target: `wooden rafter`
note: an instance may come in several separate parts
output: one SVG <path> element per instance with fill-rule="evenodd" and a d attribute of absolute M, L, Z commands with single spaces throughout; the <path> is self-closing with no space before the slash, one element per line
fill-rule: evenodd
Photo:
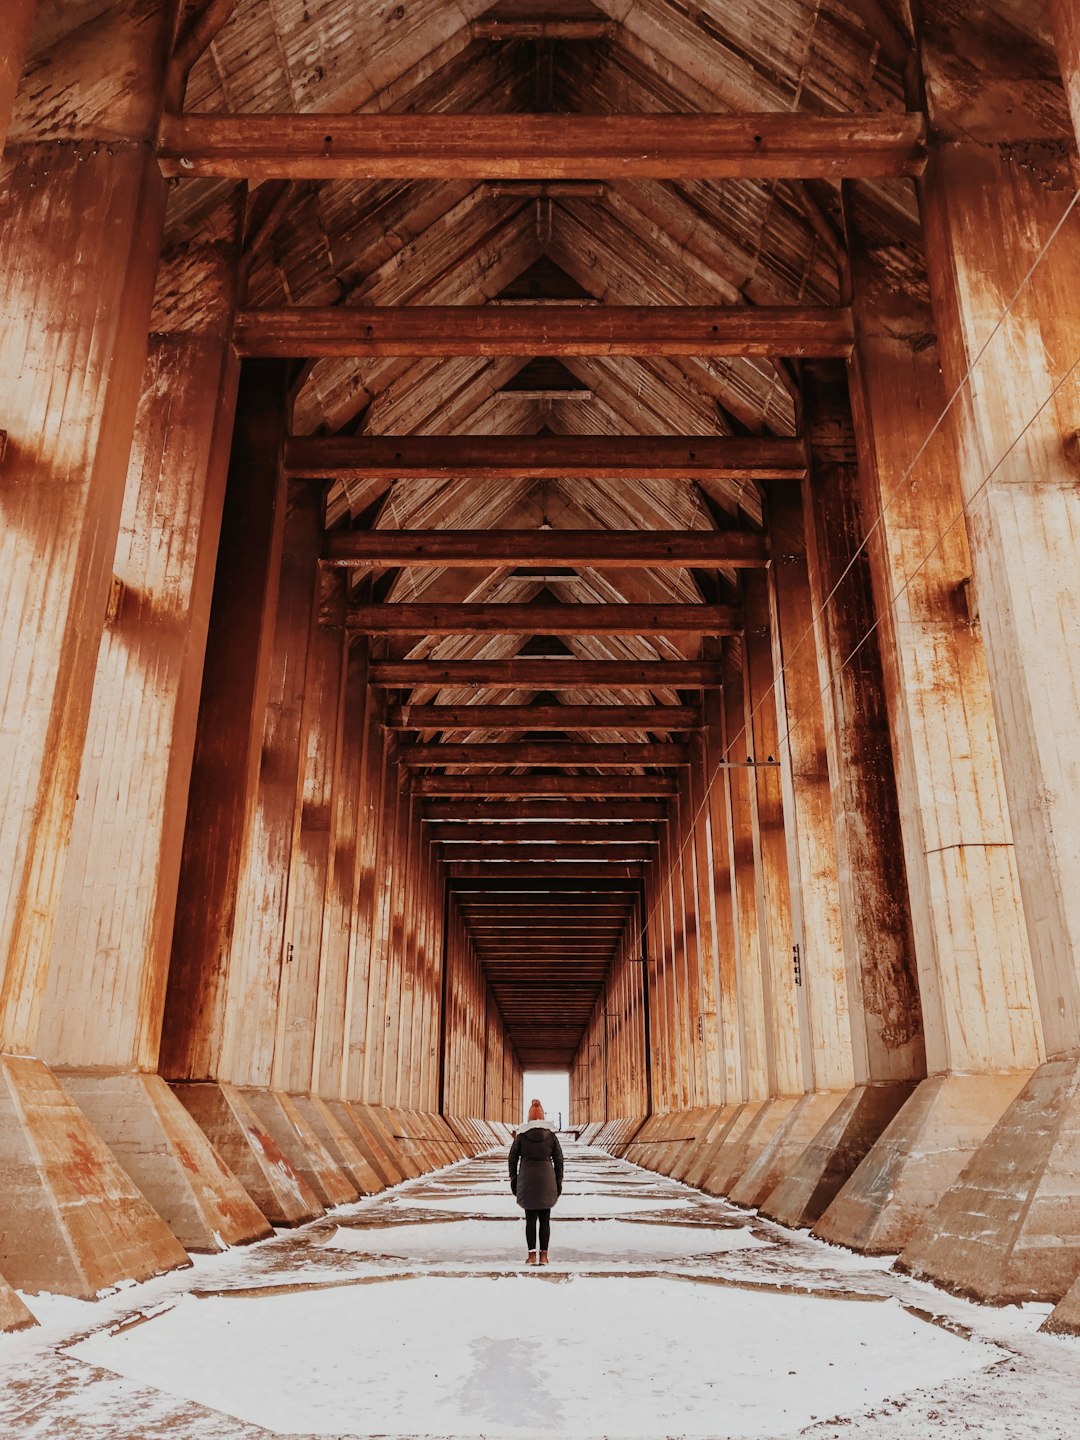
<path fill-rule="evenodd" d="M 375 564 L 384 567 L 453 567 L 553 565 L 622 568 L 748 567 L 759 568 L 768 563 L 768 547 L 764 535 L 743 531 L 697 531 L 441 530 L 423 531 L 369 530 L 328 535 L 323 550 L 324 563 L 346 569 Z"/>
<path fill-rule="evenodd" d="M 646 305 L 569 307 L 539 305 L 521 308 L 464 305 L 387 307 L 319 306 L 271 307 L 238 312 L 233 340 L 242 356 L 261 358 L 400 356 L 456 357 L 467 356 L 574 356 L 623 355 L 847 358 L 853 347 L 851 312 L 843 307 L 706 307 Z"/>
<path fill-rule="evenodd" d="M 505 660 L 405 661 L 375 661 L 369 668 L 369 684 L 381 688 L 484 686 L 493 688 L 542 690 L 579 689 L 653 689 L 662 688 L 692 689 L 721 688 L 721 669 L 718 663 L 691 661 L 641 662 L 633 661 L 584 661 L 572 659 L 526 658 Z"/>
<path fill-rule="evenodd" d="M 164 175 L 257 180 L 280 178 L 324 180 L 397 179 L 613 179 L 624 177 L 673 180 L 851 178 L 872 179 L 919 175 L 925 165 L 925 126 L 921 115 L 880 113 L 826 117 L 802 113 L 606 115 L 526 114 L 360 114 L 167 115 L 161 123 L 158 158 Z"/>
<path fill-rule="evenodd" d="M 600 803 L 591 803 L 586 800 L 569 801 L 548 797 L 510 801 L 495 799 L 455 800 L 428 799 L 423 808 L 423 816 L 430 821 L 451 823 L 480 822 L 490 825 L 515 824 L 525 821 L 560 821 L 568 824 L 637 822 L 662 823 L 667 820 L 667 808 L 661 801 L 646 799 L 613 799 Z"/>
<path fill-rule="evenodd" d="M 665 634 L 685 632 L 719 635 L 740 633 L 741 621 L 738 607 L 725 605 L 522 604 L 505 603 L 445 605 L 439 604 L 362 604 L 346 610 L 345 622 L 348 629 L 363 634 L 441 635 L 479 633 L 623 635 Z"/>
<path fill-rule="evenodd" d="M 676 731 L 696 728 L 702 723 L 700 714 L 693 706 L 659 706 L 641 705 L 619 706 L 506 705 L 422 706 L 393 706 L 388 712 L 385 723 L 389 729 L 414 730 L 466 731 L 489 729 L 514 731 L 583 730 L 591 731 L 622 730 Z"/>
<path fill-rule="evenodd" d="M 554 741 L 526 741 L 505 743 L 449 744 L 445 742 L 402 746 L 398 752 L 399 762 L 408 767 L 439 765 L 526 766 L 576 766 L 634 768 L 640 766 L 682 766 L 689 763 L 689 751 L 687 745 L 676 743 L 635 743 L 625 744 Z"/>
<path fill-rule="evenodd" d="M 423 774 L 413 780 L 414 794 L 429 797 L 453 796 L 544 797 L 556 796 L 662 798 L 676 794 L 675 780 L 663 775 L 587 775 L 558 771 L 544 771 L 523 775 L 468 774 L 464 775 Z"/>

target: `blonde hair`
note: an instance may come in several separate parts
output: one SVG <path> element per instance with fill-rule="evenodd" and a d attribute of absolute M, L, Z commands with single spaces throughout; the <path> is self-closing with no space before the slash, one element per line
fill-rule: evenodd
<path fill-rule="evenodd" d="M 530 1104 L 527 1119 L 531 1120 L 545 1119 L 543 1106 L 538 1099 L 533 1099 Z"/>

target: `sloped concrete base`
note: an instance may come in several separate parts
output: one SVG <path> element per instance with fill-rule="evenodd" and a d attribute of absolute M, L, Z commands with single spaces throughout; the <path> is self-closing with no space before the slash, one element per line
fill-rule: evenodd
<path fill-rule="evenodd" d="M 35 1326 L 38 1322 L 8 1282 L 0 1276 L 0 1333 L 12 1332 Z"/>
<path fill-rule="evenodd" d="M 670 1172 L 672 1179 L 683 1180 L 701 1151 L 702 1147 L 713 1137 L 724 1122 L 726 1115 L 735 1107 L 725 1107 L 715 1106 L 705 1112 L 702 1122 L 697 1126 L 694 1141 L 690 1144 L 683 1147 Z"/>
<path fill-rule="evenodd" d="M 345 1172 L 360 1195 L 372 1195 L 385 1188 L 385 1182 L 367 1158 L 358 1142 L 354 1131 L 347 1127 L 326 1101 L 317 1096 L 293 1096 L 293 1100 L 337 1165 Z"/>
<path fill-rule="evenodd" d="M 695 1150 L 690 1164 L 683 1178 L 685 1183 L 701 1189 L 703 1178 L 709 1174 L 723 1144 L 726 1140 L 744 1107 L 741 1103 L 724 1107 Z"/>
<path fill-rule="evenodd" d="M 812 1229 L 819 1238 L 872 1255 L 901 1251 L 924 1219 L 928 1218 L 1025 1083 L 1027 1073 L 997 1075 L 939 1075 L 923 1080 Z"/>
<path fill-rule="evenodd" d="M 223 1082 L 174 1082 L 171 1087 L 225 1162 L 272 1225 L 289 1226 L 301 1224 L 325 1213 L 316 1195 L 291 1165 L 238 1088 Z"/>
<path fill-rule="evenodd" d="M 1043 1332 L 1076 1335 L 1080 1336 L 1080 1278 L 1078 1278 L 1040 1328 Z"/>
<path fill-rule="evenodd" d="M 751 1208 L 757 1207 L 796 1166 L 807 1146 L 847 1096 L 847 1092 L 810 1092 L 795 1103 L 768 1143 L 730 1191 L 729 1197 L 734 1203 Z"/>
<path fill-rule="evenodd" d="M 159 1075 L 132 1073 L 94 1073 L 61 1071 L 58 1078 L 98 1131 L 128 1175 L 187 1250 L 211 1252 L 271 1236 L 271 1225 L 215 1151 L 198 1125 Z"/>
<path fill-rule="evenodd" d="M 340 1119 L 346 1130 L 354 1136 L 359 1147 L 378 1174 L 382 1177 L 386 1186 L 396 1185 L 405 1178 L 405 1173 L 396 1163 L 390 1149 L 380 1130 L 372 1124 L 363 1107 L 342 1102 L 328 1102 L 333 1112 Z"/>
<path fill-rule="evenodd" d="M 396 1134 L 397 1126 L 386 1107 L 358 1105 L 350 1108 L 376 1137 L 392 1163 L 403 1179 L 415 1178 L 423 1172 L 423 1168 L 412 1147 L 399 1139 Z"/>
<path fill-rule="evenodd" d="M 191 1263 L 181 1244 L 125 1172 L 92 1125 L 47 1066 L 32 1057 L 1 1056 L 0 1061 L 0 1270 L 11 1284 L 33 1293 L 46 1290 L 87 1298 L 126 1279 L 141 1280 Z"/>
<path fill-rule="evenodd" d="M 343 1170 L 338 1166 L 309 1121 L 297 1105 L 294 1097 L 282 1092 L 254 1087 L 242 1087 L 241 1093 L 275 1141 L 291 1167 L 304 1181 L 325 1209 L 351 1203 L 359 1198 L 359 1193 Z"/>
<path fill-rule="evenodd" d="M 818 1220 L 913 1092 L 919 1082 L 913 1080 L 855 1087 L 833 1112 L 810 1142 L 788 1175 L 759 1205 L 762 1215 L 794 1228 L 812 1225 Z"/>
<path fill-rule="evenodd" d="M 730 1157 L 724 1193 L 728 1198 L 732 1197 L 740 1182 L 761 1157 L 802 1097 L 792 1096 L 772 1097 L 762 1105 L 753 1122 L 743 1133 L 741 1140 L 737 1141 Z"/>
<path fill-rule="evenodd" d="M 722 1135 L 701 1171 L 700 1188 L 706 1193 L 717 1196 L 726 1196 L 729 1186 L 729 1179 L 736 1161 L 742 1153 L 745 1138 L 752 1130 L 769 1102 L 765 1100 L 754 1100 L 741 1106 L 727 1129 Z"/>
<path fill-rule="evenodd" d="M 1043 1064 L 1032 1076 L 969 1161 L 957 1183 L 943 1196 L 930 1219 L 913 1234 L 901 1255 L 898 1268 L 981 1302 L 997 1304 L 1060 1300 L 1080 1271 L 1080 1058 L 1072 1057 Z"/>

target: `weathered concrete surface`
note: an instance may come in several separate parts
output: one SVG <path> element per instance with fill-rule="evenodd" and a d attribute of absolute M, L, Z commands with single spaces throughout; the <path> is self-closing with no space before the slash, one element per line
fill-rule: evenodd
<path fill-rule="evenodd" d="M 356 1123 L 385 1157 L 399 1179 L 415 1178 L 422 1170 L 412 1154 L 394 1136 L 394 1128 L 384 1109 L 380 1107 L 352 1104 L 349 1109 Z"/>
<path fill-rule="evenodd" d="M 802 1097 L 790 1095 L 771 1098 L 764 1103 L 740 1139 L 735 1140 L 726 1175 L 724 1194 L 730 1196 L 742 1178 L 755 1164 L 779 1132 Z"/>
<path fill-rule="evenodd" d="M 0 1269 L 12 1284 L 31 1292 L 46 1290 L 87 1298 L 124 1280 L 147 1278 L 190 1263 L 181 1245 L 118 1163 L 108 1147 L 47 1066 L 31 1057 L 0 1056 L 0 1167 L 4 1202 L 0 1209 Z"/>
<path fill-rule="evenodd" d="M 741 1107 L 731 1124 L 718 1140 L 702 1171 L 700 1188 L 709 1194 L 718 1196 L 726 1193 L 735 1163 L 741 1154 L 745 1136 L 752 1131 L 769 1101 L 750 1101 Z"/>
<path fill-rule="evenodd" d="M 760 1204 L 761 1213 L 786 1225 L 797 1227 L 815 1224 L 914 1091 L 918 1081 L 900 1081 L 856 1086 L 836 1108 L 807 1146 L 790 1172 Z"/>
<path fill-rule="evenodd" d="M 355 1131 L 351 1131 L 325 1100 L 315 1096 L 292 1096 L 294 1103 L 309 1123 L 338 1166 L 347 1174 L 360 1195 L 371 1195 L 385 1188 L 386 1182 L 364 1153 Z"/>
<path fill-rule="evenodd" d="M 869 1254 L 900 1251 L 926 1217 L 930 1215 L 1025 1083 L 1027 1074 L 937 1075 L 923 1081 L 813 1228 L 819 1237 Z"/>
<path fill-rule="evenodd" d="M 697 1127 L 693 1142 L 681 1148 L 669 1172 L 672 1179 L 684 1180 L 688 1172 L 701 1152 L 702 1148 L 722 1127 L 734 1107 L 726 1106 L 716 1106 L 704 1112 L 703 1117 Z"/>
<path fill-rule="evenodd" d="M 1070 1058 L 1041 1065 L 971 1159 L 960 1178 L 904 1248 L 898 1264 L 912 1274 L 978 1300 L 994 1303 L 1060 1300 L 1080 1269 L 1080 1210 L 1076 1198 L 1080 1188 L 1080 1059 Z"/>
<path fill-rule="evenodd" d="M 314 1192 L 288 1162 L 276 1142 L 265 1129 L 241 1092 L 235 1086 L 211 1082 L 177 1082 L 171 1087 L 265 1216 L 274 1225 L 295 1225 L 322 1215 L 324 1210 Z"/>
<path fill-rule="evenodd" d="M 264 1090 L 257 1087 L 241 1087 L 242 1095 L 274 1140 L 294 1171 L 299 1175 L 327 1209 L 358 1199 L 358 1192 L 343 1170 L 338 1166 L 312 1126 L 290 1095 L 278 1091 Z"/>
<path fill-rule="evenodd" d="M 127 1173 L 187 1251 L 215 1251 L 229 1245 L 243 1244 L 271 1235 L 271 1225 L 214 1149 L 196 1122 L 160 1076 L 139 1073 L 111 1074 L 60 1071 L 59 1079 L 98 1131 Z"/>
<path fill-rule="evenodd" d="M 7 1281 L 0 1277 L 0 1332 L 9 1332 L 31 1327 L 37 1323 L 34 1317 Z"/>
<path fill-rule="evenodd" d="M 789 1112 L 768 1143 L 746 1169 L 728 1194 L 733 1203 L 756 1208 L 788 1175 L 814 1137 L 843 1103 L 849 1092 L 810 1092 L 800 1099 Z"/>
<path fill-rule="evenodd" d="M 1080 1276 L 1055 1308 L 1041 1328 L 1044 1332 L 1065 1334 L 1080 1335 Z"/>
<path fill-rule="evenodd" d="M 362 1107 L 331 1101 L 327 1106 L 340 1121 L 343 1127 L 355 1140 L 360 1149 L 386 1186 L 397 1184 L 405 1177 L 404 1172 L 396 1163 L 380 1132 L 372 1123 Z"/>
<path fill-rule="evenodd" d="M 704 1177 L 709 1171 L 712 1162 L 731 1130 L 743 1108 L 742 1104 L 723 1106 L 713 1124 L 708 1127 L 704 1135 L 695 1148 L 685 1172 L 680 1178 L 687 1184 L 700 1188 Z"/>

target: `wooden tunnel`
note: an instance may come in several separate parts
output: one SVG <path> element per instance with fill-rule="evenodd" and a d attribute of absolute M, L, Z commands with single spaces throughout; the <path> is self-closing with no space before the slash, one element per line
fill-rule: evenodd
<path fill-rule="evenodd" d="M 190 1251 L 238 1244 L 509 1139 L 528 1070 L 569 1071 L 573 1122 L 619 1154 L 987 1301 L 1053 1301 L 1058 1328 L 1080 1328 L 1080 303 L 1080 23 L 1071 0 L 979 6 L 875 0 L 673 6 L 658 0 L 416 0 L 393 11 L 365 0 L 153 0 L 69 8 L 7 0 L 0 54 L 0 1266 L 0 1328 L 30 1322 L 15 1289 L 83 1295 L 184 1264 Z"/>

